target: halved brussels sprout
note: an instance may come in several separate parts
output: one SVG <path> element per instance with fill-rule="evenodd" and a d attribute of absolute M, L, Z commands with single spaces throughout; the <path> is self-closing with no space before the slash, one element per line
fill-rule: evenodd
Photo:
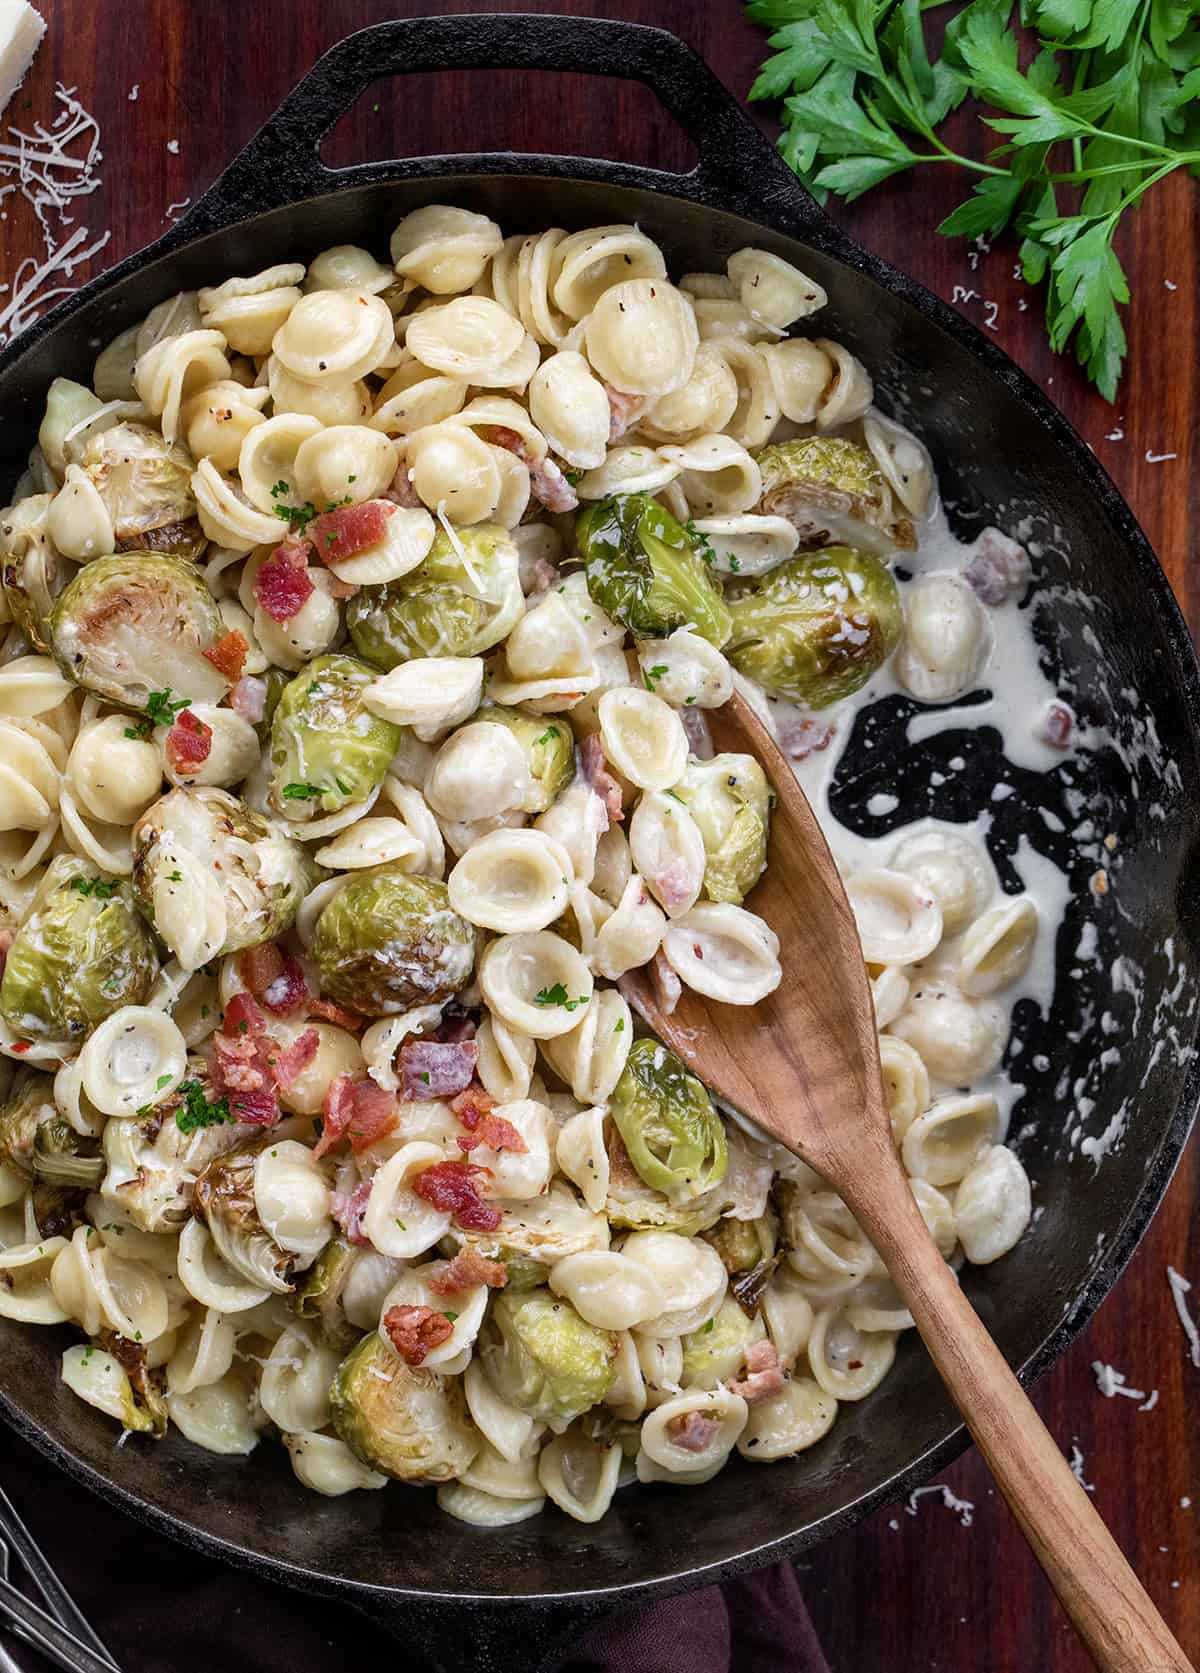
<path fill-rule="evenodd" d="M 35 1176 L 35 1144 L 39 1127 L 57 1115 L 53 1094 L 53 1078 L 28 1067 L 19 1071 L 6 1095 L 0 1103 L 0 1161 L 30 1184 Z"/>
<path fill-rule="evenodd" d="M 688 807 L 703 837 L 706 856 L 704 891 L 710 900 L 740 905 L 765 870 L 772 794 L 762 766 L 750 755 L 728 753 L 705 760 L 692 759 L 674 792 Z"/>
<path fill-rule="evenodd" d="M 535 792 L 522 809 L 535 815 L 547 811 L 574 774 L 574 738 L 570 725 L 564 720 L 535 715 L 519 708 L 490 705 L 477 710 L 467 723 L 486 722 L 503 726 L 515 737 L 525 753 Z"/>
<path fill-rule="evenodd" d="M 54 1189 L 78 1191 L 93 1188 L 98 1185 L 105 1170 L 105 1164 L 97 1140 L 81 1137 L 56 1110 L 49 1118 L 38 1124 L 34 1137 L 33 1166 L 36 1178 Z"/>
<path fill-rule="evenodd" d="M 703 1238 L 716 1250 L 730 1275 L 735 1276 L 750 1272 L 763 1260 L 774 1255 L 777 1243 L 778 1227 L 774 1216 L 769 1213 L 755 1220 L 723 1218 L 713 1227 L 702 1234 Z"/>
<path fill-rule="evenodd" d="M 222 1121 L 183 1130 L 176 1119 L 177 1100 L 167 1099 L 141 1117 L 109 1119 L 101 1139 L 107 1169 L 100 1186 L 100 1197 L 137 1228 L 151 1234 L 179 1231 L 191 1215 L 196 1179 L 215 1157 L 244 1141 L 254 1130 L 245 1125 Z M 189 1079 L 204 1086 L 205 1061 L 199 1058 L 189 1060 Z"/>
<path fill-rule="evenodd" d="M 815 548 L 838 542 L 883 553 L 897 548 L 916 549 L 915 527 L 907 516 L 895 516 L 890 490 L 870 450 L 856 441 L 829 435 L 799 438 L 768 446 L 755 456 L 764 483 L 758 510 L 761 514 L 783 516 L 797 529 L 802 547 Z"/>
<path fill-rule="evenodd" d="M 437 1003 L 467 986 L 474 968 L 476 931 L 450 907 L 446 885 L 436 880 L 407 874 L 393 866 L 380 866 L 353 873 L 321 911 L 314 926 L 310 950 L 324 995 L 364 1015 L 376 1017 L 402 1013 L 416 1006 Z"/>
<path fill-rule="evenodd" d="M 897 647 L 903 627 L 903 613 L 895 582 L 884 564 L 870 553 L 838 546 L 789 560 L 751 583 L 730 600 L 733 627 L 726 653 L 734 667 L 773 695 L 821 709 L 854 693 L 864 685 Z"/>
<path fill-rule="evenodd" d="M 635 1041 L 610 1101 L 610 1112 L 636 1172 L 647 1185 L 684 1204 L 717 1185 L 725 1175 L 728 1156 L 724 1124 L 704 1086 L 673 1052 L 651 1037 Z"/>
<path fill-rule="evenodd" d="M 75 566 L 59 553 L 47 531 L 47 518 L 53 495 L 35 493 L 0 512 L 0 584 L 13 619 L 33 648 L 45 654 L 51 650 L 50 618 L 55 601 L 75 572 Z"/>
<path fill-rule="evenodd" d="M 330 1392 L 333 1427 L 340 1438 L 366 1466 L 398 1480 L 416 1483 L 434 1483 L 455 1480 L 468 1469 L 482 1441 L 469 1420 L 461 1378 L 444 1376 L 433 1370 L 406 1365 L 376 1331 L 362 1339 L 338 1368 Z"/>
<path fill-rule="evenodd" d="M 386 671 L 415 658 L 439 656 L 464 657 L 478 655 L 502 641 L 524 611 L 517 547 L 506 530 L 496 525 L 482 524 L 450 532 L 440 527 L 426 557 L 413 571 L 385 586 L 365 586 L 347 605 L 347 623 L 352 640 L 361 657 Z"/>
<path fill-rule="evenodd" d="M 260 1219 L 255 1194 L 256 1168 L 259 1157 L 274 1141 L 268 1135 L 241 1143 L 211 1159 L 195 1181 L 194 1204 L 207 1225 L 216 1248 L 225 1261 L 251 1283 L 278 1294 L 290 1294 L 293 1288 L 290 1279 L 302 1263 L 302 1257 L 282 1247 L 272 1236 Z"/>
<path fill-rule="evenodd" d="M 102 1330 L 97 1340 L 97 1346 L 116 1360 L 124 1372 L 128 1382 L 130 1399 L 123 1401 L 122 1417 L 126 1428 L 162 1439 L 168 1427 L 168 1411 L 165 1396 L 165 1372 L 148 1367 L 146 1346 L 110 1330 Z"/>
<path fill-rule="evenodd" d="M 271 767 L 270 806 L 284 818 L 298 823 L 336 812 L 349 805 L 365 802 L 381 783 L 402 736 L 402 728 L 371 713 L 362 696 L 377 677 L 375 670 L 352 656 L 333 654 L 316 657 L 285 686 L 271 722 Z"/>
<path fill-rule="evenodd" d="M 724 645 L 730 634 L 729 614 L 721 590 L 682 524 L 653 497 L 637 493 L 616 496 L 591 505 L 576 518 L 577 551 L 585 564 L 588 593 L 597 604 L 639 637 L 660 637 L 686 626 L 719 648 Z"/>
<path fill-rule="evenodd" d="M 69 1238 L 79 1226 L 86 1223 L 87 1192 L 82 1188 L 54 1185 L 39 1181 L 32 1187 L 30 1199 L 39 1234 L 43 1238 L 61 1236 Z"/>
<path fill-rule="evenodd" d="M 97 559 L 81 568 L 56 601 L 50 619 L 51 650 L 66 674 L 103 698 L 128 709 L 145 709 L 153 691 L 188 702 L 219 702 L 229 687 L 229 679 L 202 653 L 213 648 L 226 631 L 219 608 L 200 571 L 184 560 L 139 550 Z"/>
<path fill-rule="evenodd" d="M 275 938 L 291 926 L 303 898 L 324 874 L 301 847 L 226 791 L 213 787 L 175 788 L 150 806 L 133 827 L 133 887 L 137 904 L 185 969 Z M 211 916 L 208 924 L 197 922 L 197 914 Z"/>
<path fill-rule="evenodd" d="M 697 1331 L 687 1334 L 682 1338 L 683 1364 L 681 1383 L 684 1388 L 714 1389 L 736 1375 L 741 1367 L 746 1348 L 766 1335 L 764 1325 L 757 1319 L 751 1320 L 735 1300 L 726 1297 L 715 1316 Z"/>
<path fill-rule="evenodd" d="M 570 1303 L 541 1288 L 510 1295 L 505 1289 L 496 1296 L 482 1334 L 480 1351 L 485 1374 L 501 1396 L 536 1420 L 552 1424 L 558 1431 L 603 1400 L 615 1375 L 616 1338 L 614 1333 L 588 1324 Z"/>
<path fill-rule="evenodd" d="M 208 543 L 199 523 L 196 503 L 190 487 L 194 464 L 184 447 L 167 442 L 157 429 L 126 421 L 91 437 L 84 452 L 84 467 L 109 511 L 119 550 L 157 551 L 198 562 Z"/>
<path fill-rule="evenodd" d="M 102 878 L 83 861 L 64 855 L 53 860 L 39 891 L 40 902 L 23 923 L 9 949 L 0 986 L 0 1014 L 15 1030 L 27 1037 L 62 1041 L 80 1039 L 122 1006 L 143 1004 L 159 968 L 153 939 L 137 911 L 127 882 Z"/>
<path fill-rule="evenodd" d="M 296 1290 L 293 1305 L 299 1317 L 314 1322 L 323 1342 L 336 1351 L 346 1353 L 358 1339 L 361 1332 L 347 1320 L 343 1305 L 343 1297 L 349 1277 L 362 1252 L 341 1238 L 335 1238 L 325 1248 Z"/>

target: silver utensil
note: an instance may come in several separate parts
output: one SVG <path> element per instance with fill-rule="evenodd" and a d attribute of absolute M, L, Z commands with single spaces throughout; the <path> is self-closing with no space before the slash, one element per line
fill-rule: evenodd
<path fill-rule="evenodd" d="M 33 1604 L 9 1581 L 0 1578 L 0 1614 L 33 1643 L 39 1651 L 68 1673 L 113 1673 L 113 1664 L 80 1641 L 57 1620 Z"/>
<path fill-rule="evenodd" d="M 65 1588 L 4 1490 L 0 1486 L 0 1534 L 9 1545 L 38 1590 L 51 1617 L 82 1646 L 107 1665 L 111 1673 L 120 1673 L 111 1655 Z M 2 1572 L 4 1581 L 8 1580 L 7 1561 Z"/>

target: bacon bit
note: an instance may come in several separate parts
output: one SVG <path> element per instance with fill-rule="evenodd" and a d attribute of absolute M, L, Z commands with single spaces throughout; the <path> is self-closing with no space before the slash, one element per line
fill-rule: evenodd
<path fill-rule="evenodd" d="M 320 1037 L 314 1029 L 306 1029 L 290 1044 L 279 1049 L 272 1064 L 276 1084 L 281 1091 L 287 1091 L 316 1057 L 320 1044 Z"/>
<path fill-rule="evenodd" d="M 450 1213 L 462 1228 L 493 1232 L 501 1225 L 502 1216 L 500 1212 L 483 1201 L 475 1182 L 475 1176 L 488 1177 L 488 1171 L 463 1160 L 438 1163 L 418 1173 L 412 1181 L 412 1188 L 416 1194 L 442 1212 Z"/>
<path fill-rule="evenodd" d="M 265 1009 L 275 1016 L 287 1016 L 305 1007 L 310 997 L 308 985 L 302 968 L 295 958 L 276 943 L 267 942 L 246 950 L 237 956 L 237 971 L 246 988 Z"/>
<path fill-rule="evenodd" d="M 783 1373 L 774 1344 L 764 1339 L 746 1349 L 744 1360 L 744 1378 L 731 1380 L 726 1384 L 730 1392 L 744 1398 L 750 1405 L 779 1393 L 784 1385 Z"/>
<path fill-rule="evenodd" d="M 610 420 L 609 441 L 610 445 L 620 440 L 643 416 L 647 403 L 645 397 L 618 391 L 606 383 L 604 387 L 610 407 Z"/>
<path fill-rule="evenodd" d="M 408 474 L 408 466 L 402 461 L 385 494 L 386 500 L 404 509 L 419 509 L 424 506 Z"/>
<path fill-rule="evenodd" d="M 258 1036 L 266 1033 L 266 1020 L 253 996 L 248 993 L 238 993 L 231 998 L 224 1013 L 224 1031 L 226 1035 L 247 1034 Z"/>
<path fill-rule="evenodd" d="M 328 571 L 327 588 L 331 596 L 339 600 L 346 600 L 356 595 L 360 589 L 359 585 L 342 580 L 332 571 Z"/>
<path fill-rule="evenodd" d="M 779 728 L 779 742 L 782 752 L 791 760 L 802 761 L 812 754 L 827 748 L 834 735 L 834 728 L 805 716 L 782 721 Z"/>
<path fill-rule="evenodd" d="M 464 1127 L 473 1132 L 478 1127 L 480 1120 L 497 1107 L 497 1100 L 476 1082 L 451 1101 L 450 1106 L 452 1112 Z"/>
<path fill-rule="evenodd" d="M 862 1368 L 863 1362 L 857 1359 L 847 1361 L 847 1368 L 851 1370 L 856 1370 Z"/>
<path fill-rule="evenodd" d="M 279 1120 L 281 1111 L 274 1091 L 253 1089 L 234 1093 L 228 1092 L 230 1112 L 234 1119 L 241 1123 L 258 1126 L 271 1127 Z"/>
<path fill-rule="evenodd" d="M 529 465 L 531 491 L 548 512 L 561 513 L 575 510 L 580 503 L 578 496 L 561 469 L 553 460 L 547 458 L 537 463 Z"/>
<path fill-rule="evenodd" d="M 448 1043 L 426 1040 L 411 1040 L 403 1045 L 399 1054 L 403 1075 L 402 1095 L 405 1101 L 449 1097 L 463 1092 L 471 1085 L 477 1061 L 477 1046 L 473 1040 Z"/>
<path fill-rule="evenodd" d="M 1031 567 L 1028 555 L 1021 545 L 995 528 L 987 528 L 980 534 L 975 544 L 975 554 L 963 577 L 984 604 L 993 607 L 1003 604 L 1011 594 L 1021 591 L 1029 580 Z"/>
<path fill-rule="evenodd" d="M 268 688 L 266 681 L 255 676 L 242 675 L 232 688 L 229 699 L 230 706 L 242 719 L 255 726 L 264 719 Z"/>
<path fill-rule="evenodd" d="M 682 995 L 682 981 L 671 966 L 660 948 L 656 953 L 650 965 L 651 980 L 659 1007 L 665 1015 L 669 1015 L 673 1013 Z"/>
<path fill-rule="evenodd" d="M 533 566 L 530 596 L 540 596 L 559 584 L 561 577 L 561 572 L 555 565 L 545 558 L 538 558 Z"/>
<path fill-rule="evenodd" d="M 684 707 L 679 713 L 691 754 L 701 760 L 711 759 L 715 752 L 710 726 L 705 713 L 701 710 L 694 707 Z"/>
<path fill-rule="evenodd" d="M 693 894 L 693 883 L 684 860 L 676 860 L 654 879 L 663 905 L 669 909 L 684 906 Z"/>
<path fill-rule="evenodd" d="M 233 684 L 240 680 L 249 646 L 245 637 L 238 629 L 231 629 L 212 647 L 203 651 L 202 655 Z"/>
<path fill-rule="evenodd" d="M 623 821 L 623 798 L 620 784 L 609 769 L 599 733 L 591 733 L 584 737 L 581 746 L 581 759 L 583 776 L 603 802 L 610 821 Z"/>
<path fill-rule="evenodd" d="M 213 733 L 211 727 L 185 708 L 176 718 L 167 732 L 164 746 L 168 765 L 175 774 L 181 777 L 190 777 L 195 775 L 211 753 Z"/>
<path fill-rule="evenodd" d="M 383 1319 L 383 1327 L 395 1351 L 409 1366 L 416 1367 L 423 1363 L 428 1353 L 449 1339 L 453 1332 L 453 1324 L 446 1315 L 427 1306 L 401 1305 L 388 1309 Z"/>
<path fill-rule="evenodd" d="M 720 1422 L 698 1410 L 693 1410 L 673 1418 L 666 1426 L 667 1434 L 674 1445 L 687 1452 L 694 1454 L 702 1454 L 716 1437 L 720 1430 Z"/>
<path fill-rule="evenodd" d="M 468 1248 L 455 1255 L 441 1275 L 428 1281 L 428 1288 L 438 1295 L 448 1296 L 483 1285 L 495 1289 L 504 1287 L 507 1282 L 507 1270 L 503 1262 L 486 1258 L 477 1251 Z"/>
<path fill-rule="evenodd" d="M 528 1147 L 515 1126 L 506 1119 L 489 1113 L 483 1116 L 469 1138 L 456 1140 L 459 1146 L 467 1154 L 482 1145 L 494 1151 L 507 1150 L 516 1154 L 527 1154 Z"/>
<path fill-rule="evenodd" d="M 1074 713 L 1068 705 L 1057 700 L 1048 704 L 1035 733 L 1038 739 L 1053 748 L 1064 750 L 1070 747 L 1071 737 L 1076 721 Z"/>
<path fill-rule="evenodd" d="M 364 1027 L 365 1019 L 357 1014 L 343 1008 L 331 1001 L 318 997 L 310 997 L 308 1004 L 308 1016 L 329 1022 L 355 1034 Z"/>
<path fill-rule="evenodd" d="M 319 1158 L 345 1137 L 349 1137 L 352 1149 L 357 1153 L 393 1129 L 397 1116 L 395 1097 L 367 1077 L 354 1078 L 346 1072 L 332 1079 L 326 1093 L 323 1109 L 323 1130 L 314 1148 L 314 1156 Z"/>
<path fill-rule="evenodd" d="M 284 542 L 259 569 L 254 579 L 253 588 L 255 598 L 266 614 L 279 623 L 288 621 L 298 612 L 313 594 L 315 587 L 308 571 L 309 546 L 307 542 Z"/>
<path fill-rule="evenodd" d="M 364 1180 L 357 1185 L 352 1192 L 334 1191 L 331 1196 L 331 1214 L 349 1242 L 357 1246 L 370 1246 L 370 1241 L 363 1230 L 362 1221 L 371 1194 L 372 1180 Z"/>
<path fill-rule="evenodd" d="M 16 1040 L 8 1048 L 11 1053 L 18 1055 L 23 1055 L 31 1050 L 32 1046 L 32 1042 L 23 1040 Z"/>
<path fill-rule="evenodd" d="M 336 508 L 317 517 L 310 526 L 309 535 L 319 558 L 327 563 L 345 560 L 380 544 L 387 535 L 389 522 L 395 511 L 395 506 L 387 499 L 375 499 Z"/>
<path fill-rule="evenodd" d="M 209 1075 L 214 1097 L 229 1095 L 231 1113 L 238 1121 L 261 1126 L 272 1126 L 280 1115 L 275 1074 L 280 1048 L 267 1032 L 264 1017 L 253 997 L 245 993 L 234 995 L 226 1009 L 222 1031 L 212 1036 Z"/>

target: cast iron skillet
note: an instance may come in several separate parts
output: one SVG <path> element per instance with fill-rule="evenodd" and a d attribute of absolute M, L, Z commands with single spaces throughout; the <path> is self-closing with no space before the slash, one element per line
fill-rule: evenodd
<path fill-rule="evenodd" d="M 203 199 L 158 242 L 82 289 L 0 356 L 0 483 L 10 487 L 33 440 L 48 383 L 58 373 L 86 378 L 98 348 L 168 294 L 352 241 L 385 255 L 389 231 L 405 211 L 436 200 L 485 210 L 509 231 L 637 220 L 665 247 L 673 271 L 720 268 L 730 250 L 751 242 L 794 260 L 830 292 L 819 333 L 847 342 L 875 374 L 881 404 L 913 420 L 932 451 L 958 528 L 995 520 L 1032 543 L 1037 557 L 1037 628 L 1046 664 L 1087 723 L 1111 727 L 1114 741 L 1041 776 L 1008 767 L 992 734 L 946 733 L 913 747 L 904 732 L 915 705 L 894 697 L 859 728 L 834 796 L 839 816 L 873 835 L 924 812 L 959 821 L 992 807 L 991 848 L 1009 889 L 1020 887 L 1010 860 L 1023 836 L 1070 875 L 1075 902 L 1058 940 L 1058 994 L 1051 1017 L 1020 1016 L 1018 1072 L 1028 1089 L 1012 1129 L 1036 1184 L 1038 1218 L 1016 1250 L 993 1268 L 965 1272 L 967 1292 L 1027 1384 L 1061 1354 L 1115 1281 L 1165 1191 L 1200 1098 L 1194 1059 L 1199 932 L 1200 684 L 1188 634 L 1153 554 L 1111 482 L 1059 413 L 994 345 L 922 288 L 855 246 L 826 219 L 700 59 L 669 33 L 624 23 L 543 16 L 486 15 L 388 22 L 350 36 L 325 55 Z M 699 1584 L 798 1552 L 922 1482 L 963 1448 L 966 1437 L 914 1335 L 904 1337 L 895 1372 L 876 1396 L 843 1410 L 830 1437 L 796 1462 L 763 1470 L 736 1462 L 696 1496 L 663 1487 L 623 1492 L 601 1525 L 580 1527 L 555 1511 L 506 1531 L 482 1533 L 439 1515 L 431 1494 L 399 1489 L 326 1501 L 299 1489 L 282 1449 L 265 1445 L 248 1461 L 219 1459 L 172 1437 L 115 1451 L 113 1427 L 59 1383 L 60 1334 L 3 1323 L 1 1408 L 12 1425 L 72 1474 L 162 1530 L 288 1583 L 338 1596 L 423 1637 L 449 1602 L 464 1639 L 446 1661 L 487 1666 L 490 1635 L 509 1670 L 517 1643 L 531 1658 L 595 1607 Z M 592 159 L 504 154 L 422 158 L 329 171 L 316 155 L 321 137 L 373 79 L 407 72 L 489 67 L 619 74 L 648 84 L 696 143 L 701 162 L 687 177 Z M 1081 1134 L 1125 1133 L 1098 1168 L 1084 1150 L 1075 1112 L 1091 1100 Z M 901 794 L 901 807 L 882 820 L 867 810 L 876 789 Z M 1087 884 L 1104 859 L 1113 889 L 1097 904 Z M 1085 917 L 1098 924 L 1097 957 L 1077 953 Z M 500 1599 L 560 1605 L 515 1619 Z M 990 799 L 998 778 L 1012 787 L 1006 801 Z"/>

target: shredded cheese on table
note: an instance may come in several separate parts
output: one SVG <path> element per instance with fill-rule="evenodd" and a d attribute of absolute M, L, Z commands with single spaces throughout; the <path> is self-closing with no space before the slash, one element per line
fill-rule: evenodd
<path fill-rule="evenodd" d="M 1188 1343 L 1189 1355 L 1193 1365 L 1200 1368 L 1200 1332 L 1192 1315 L 1186 1298 L 1192 1287 L 1191 1282 L 1172 1267 L 1167 1266 L 1167 1275 L 1175 1308 Z"/>

